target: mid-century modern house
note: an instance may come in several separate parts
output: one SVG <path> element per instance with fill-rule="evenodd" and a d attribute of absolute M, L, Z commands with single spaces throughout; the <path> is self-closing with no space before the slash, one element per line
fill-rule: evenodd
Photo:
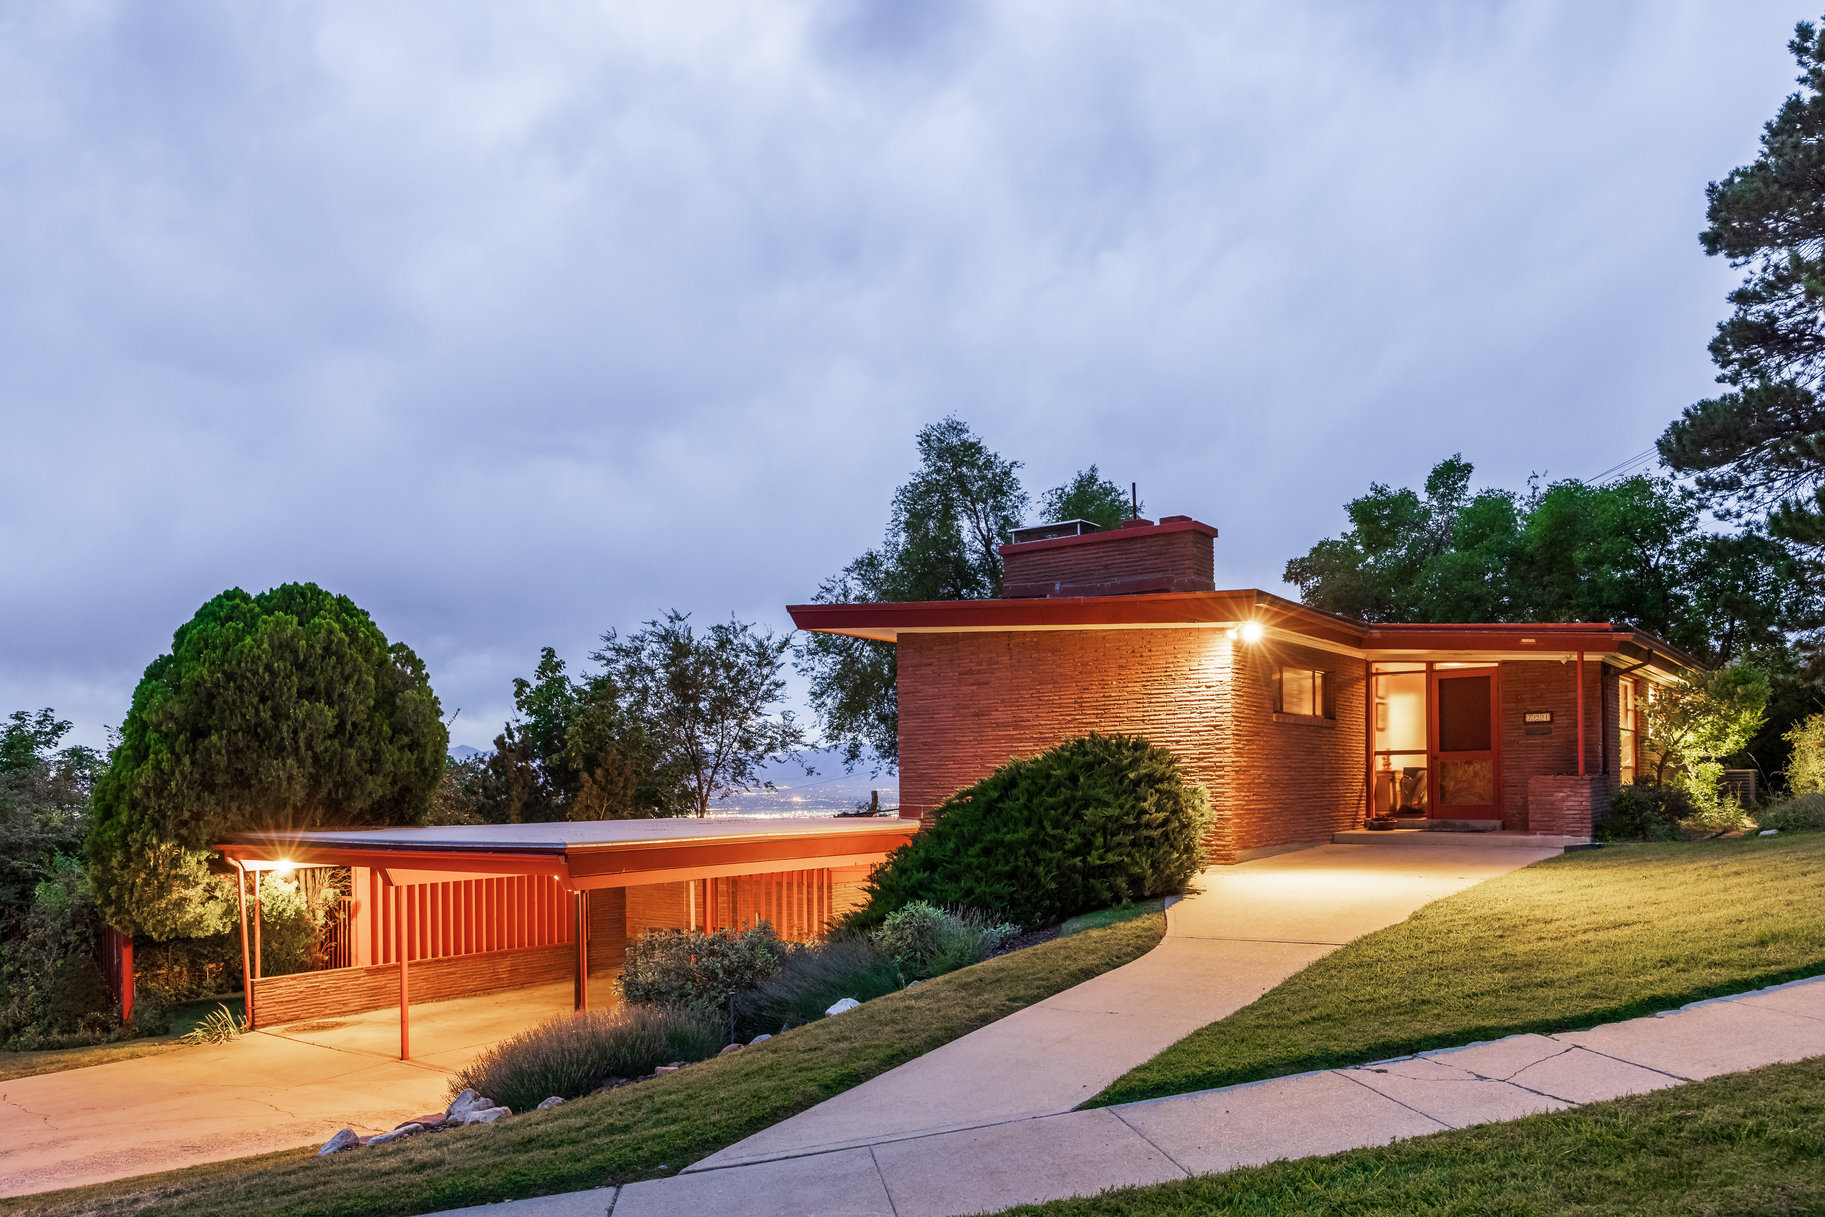
<path fill-rule="evenodd" d="M 897 648 L 901 815 L 920 816 L 1005 762 L 1091 731 L 1135 733 L 1178 754 L 1191 777 L 1206 785 L 1219 818 L 1208 846 L 1212 861 L 1231 862 L 1330 837 L 1380 815 L 1588 839 L 1616 787 L 1641 764 L 1636 708 L 1653 688 L 1696 666 L 1694 660 L 1643 631 L 1604 623 L 1372 625 L 1317 611 L 1260 590 L 1216 590 L 1213 526 L 1172 515 L 1103 531 L 1081 520 L 1020 529 L 1001 550 L 1005 578 L 1002 598 L 910 603 L 803 604 L 789 608 L 798 628 L 892 642 Z"/>
<path fill-rule="evenodd" d="M 257 1028 L 398 1005 L 401 1059 L 410 1057 L 410 1004 L 571 980 L 576 1010 L 590 1007 L 591 979 L 619 970 L 627 940 L 653 928 L 712 930 L 769 920 L 782 937 L 799 941 L 820 935 L 829 920 L 859 903 L 868 871 L 919 827 L 903 819 L 825 817 L 784 819 L 670 819 L 238 833 L 217 845 L 240 885 L 246 1021 Z M 347 892 L 330 968 L 262 977 L 258 875 L 302 867 L 346 868 Z M 123 995 L 129 1002 L 132 983 L 129 953 Z"/>

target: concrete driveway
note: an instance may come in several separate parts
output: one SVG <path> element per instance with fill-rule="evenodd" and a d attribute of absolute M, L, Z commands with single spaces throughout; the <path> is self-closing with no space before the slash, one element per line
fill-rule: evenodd
<path fill-rule="evenodd" d="M 408 1117 L 443 1108 L 449 1076 L 485 1047 L 552 1015 L 571 1010 L 572 985 L 563 983 L 412 1006 L 413 1062 L 398 1061 L 397 1010 L 377 1011 L 253 1032 L 232 1043 L 182 1048 L 152 1056 L 0 1082 L 0 1196 L 19 1195 L 319 1143 L 346 1125 L 364 1133 L 386 1131 Z"/>
<path fill-rule="evenodd" d="M 1401 921 L 1424 904 L 1563 851 L 1558 848 L 1523 848 L 1469 835 L 1413 834 L 1428 839 L 1377 845 L 1327 845 L 1201 872 L 1194 893 L 1169 908 L 1167 936 L 1151 953 L 952 1042 L 713 1155 L 688 1169 L 701 1170 L 803 1155 L 1067 1112 L 1184 1036 L 1252 1002 L 1276 984 L 1348 940 Z"/>

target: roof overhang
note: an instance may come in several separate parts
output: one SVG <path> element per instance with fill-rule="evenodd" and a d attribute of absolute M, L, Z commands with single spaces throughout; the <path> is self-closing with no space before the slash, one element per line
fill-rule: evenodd
<path fill-rule="evenodd" d="M 602 821 L 603 832 L 595 839 L 576 831 L 589 825 L 564 825 L 564 834 L 541 833 L 542 825 L 476 826 L 502 831 L 453 833 L 435 828 L 235 833 L 215 847 L 228 861 L 252 871 L 285 867 L 344 866 L 373 868 L 394 885 L 513 875 L 551 875 L 573 890 L 622 887 L 678 880 L 876 864 L 921 827 L 915 818 L 831 819 L 793 822 L 791 826 L 734 824 L 719 833 L 713 821 Z M 635 836 L 616 829 L 633 824 L 682 829 Z"/>
<path fill-rule="evenodd" d="M 884 603 L 792 605 L 787 608 L 799 629 L 893 642 L 907 634 L 933 633 L 1184 628 L 1232 628 L 1249 621 L 1261 625 L 1267 639 L 1312 645 L 1362 658 L 1563 660 L 1580 653 L 1643 665 L 1667 675 L 1703 667 L 1697 660 L 1646 632 L 1607 623 L 1444 623 L 1410 624 L 1365 623 L 1319 611 L 1258 589 L 1111 596 Z"/>

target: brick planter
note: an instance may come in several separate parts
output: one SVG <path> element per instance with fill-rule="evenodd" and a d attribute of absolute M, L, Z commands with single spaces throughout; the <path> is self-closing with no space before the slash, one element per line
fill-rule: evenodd
<path fill-rule="evenodd" d="M 1547 775 L 1530 776 L 1527 786 L 1527 827 L 1530 832 L 1588 838 L 1609 810 L 1611 795 L 1608 777 L 1601 775 Z"/>

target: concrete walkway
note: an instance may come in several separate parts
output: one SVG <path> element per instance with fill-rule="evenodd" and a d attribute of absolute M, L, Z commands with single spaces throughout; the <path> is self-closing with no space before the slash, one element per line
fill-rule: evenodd
<path fill-rule="evenodd" d="M 571 1010 L 572 985 L 564 983 L 413 1006 L 414 1061 L 399 1062 L 396 1008 L 256 1031 L 228 1044 L 182 1047 L 160 1054 L 0 1082 L 0 1196 L 19 1195 L 319 1143 L 345 1125 L 362 1132 L 385 1131 L 410 1116 L 444 1107 L 449 1076 L 484 1047 L 551 1015 Z"/>
<path fill-rule="evenodd" d="M 1197 1029 L 1234 1012 L 1316 959 L 1352 939 L 1402 920 L 1424 904 L 1561 851 L 1492 844 L 1487 837 L 1413 833 L 1427 841 L 1369 845 L 1326 845 L 1202 872 L 1191 895 L 1169 908 L 1167 936 L 1150 954 L 952 1042 L 713 1155 L 689 1169 L 712 1169 L 1071 1111 L 1128 1071 Z"/>
<path fill-rule="evenodd" d="M 753 1217 L 953 1217 L 1296 1158 L 1334 1153 L 1451 1129 L 1513 1119 L 1768 1065 L 1825 1055 L 1825 977 L 1692 1005 L 1659 1015 L 1552 1036 L 1523 1035 L 1360 1066 L 1111 1107 L 1014 1121 L 780 1160 L 691 1173 L 627 1186 L 454 1211 L 472 1217 L 661 1217 L 727 1212 Z"/>

